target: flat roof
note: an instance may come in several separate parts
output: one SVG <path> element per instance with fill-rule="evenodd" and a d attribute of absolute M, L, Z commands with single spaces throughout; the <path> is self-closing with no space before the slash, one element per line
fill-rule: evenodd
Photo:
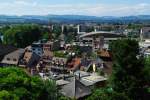
<path fill-rule="evenodd" d="M 125 36 L 125 35 L 118 33 L 116 33 L 112 31 L 96 31 L 98 32 L 93 32 L 87 33 L 80 35 L 79 39 L 80 38 L 87 37 L 91 36 L 89 37 L 94 36 L 98 36 L 96 35 L 107 37 L 113 38 L 114 37 L 121 37 Z"/>
<path fill-rule="evenodd" d="M 93 85 L 94 84 L 98 82 L 105 81 L 108 79 L 106 78 L 105 77 L 94 74 L 90 75 L 92 76 L 88 76 L 81 78 L 80 82 L 81 80 L 81 84 L 82 83 L 87 86 Z"/>

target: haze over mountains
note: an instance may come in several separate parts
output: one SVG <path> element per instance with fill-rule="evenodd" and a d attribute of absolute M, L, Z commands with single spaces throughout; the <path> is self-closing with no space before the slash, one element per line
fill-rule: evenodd
<path fill-rule="evenodd" d="M 44 16 L 36 15 L 30 15 L 18 16 L 14 16 L 0 15 L 0 21 L 1 25 L 3 23 L 35 23 L 46 24 L 50 22 L 59 23 L 77 23 L 88 22 L 105 23 L 150 23 L 150 15 L 145 15 L 129 16 L 119 17 L 109 16 L 105 16 L 99 17 L 93 16 L 77 15 L 48 15 Z"/>

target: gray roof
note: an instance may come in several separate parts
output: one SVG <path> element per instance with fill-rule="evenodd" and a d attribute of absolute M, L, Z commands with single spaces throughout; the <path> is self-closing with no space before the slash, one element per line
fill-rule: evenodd
<path fill-rule="evenodd" d="M 20 59 L 23 55 L 25 51 L 24 49 L 19 49 L 6 55 L 5 56 L 1 62 L 2 63 L 6 64 L 17 65 Z"/>
<path fill-rule="evenodd" d="M 61 93 L 66 96 L 72 98 L 78 99 L 91 94 L 91 89 L 88 87 L 87 87 L 80 82 L 79 80 L 75 79 L 73 79 L 73 81 L 63 87 L 62 88 Z"/>
<path fill-rule="evenodd" d="M 79 77 L 80 74 L 80 77 L 90 76 L 90 73 L 83 71 L 78 70 L 78 72 L 77 70 L 74 74 Z"/>
<path fill-rule="evenodd" d="M 62 80 L 57 80 L 56 83 L 58 86 L 62 86 L 65 85 L 69 83 L 69 81 L 61 79 Z"/>
<path fill-rule="evenodd" d="M 29 67 L 33 67 L 37 64 L 40 59 L 40 56 L 33 52 L 25 52 L 24 57 L 23 58 L 26 63 L 26 66 Z"/>
<path fill-rule="evenodd" d="M 9 53 L 14 51 L 18 49 L 17 48 L 13 46 L 9 45 L 6 45 L 0 44 L 0 62 L 2 60 L 5 55 L 9 54 Z"/>
<path fill-rule="evenodd" d="M 108 79 L 102 76 L 100 76 L 95 73 L 92 74 L 92 75 L 81 78 L 80 81 L 82 83 L 86 86 L 90 86 L 95 84 L 99 82 L 106 81 Z"/>
<path fill-rule="evenodd" d="M 110 38 L 116 37 L 114 38 L 118 37 L 122 37 L 125 36 L 119 33 L 116 33 L 112 31 L 96 31 L 98 32 L 94 32 L 86 33 L 81 35 L 80 38 L 87 37 L 98 36 L 96 35 L 100 36 L 104 36 L 105 38 L 108 37 L 112 37 Z"/>

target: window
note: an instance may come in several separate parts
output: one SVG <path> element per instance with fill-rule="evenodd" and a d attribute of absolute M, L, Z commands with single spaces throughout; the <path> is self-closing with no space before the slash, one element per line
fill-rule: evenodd
<path fill-rule="evenodd" d="M 14 58 L 13 61 L 17 61 L 18 60 Z"/>
<path fill-rule="evenodd" d="M 40 51 L 39 53 L 38 51 L 38 55 L 41 55 Z"/>
<path fill-rule="evenodd" d="M 40 47 L 38 50 L 39 51 L 41 51 Z"/>
<path fill-rule="evenodd" d="M 8 62 L 10 59 L 11 58 L 7 58 Z"/>

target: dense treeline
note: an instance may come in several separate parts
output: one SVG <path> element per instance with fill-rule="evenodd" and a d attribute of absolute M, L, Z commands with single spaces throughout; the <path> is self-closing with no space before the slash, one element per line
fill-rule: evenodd
<path fill-rule="evenodd" d="M 28 75 L 25 71 L 19 68 L 11 67 L 7 67 L 9 68 L 0 68 L 0 100 L 57 100 L 57 94 L 55 82 L 53 81 L 48 80 L 44 81 L 38 77 L 32 77 Z"/>
<path fill-rule="evenodd" d="M 53 39 L 57 40 L 61 38 L 61 36 L 62 30 L 60 25 L 54 25 L 53 30 L 51 30 L 51 29 L 47 27 L 43 27 L 39 25 L 33 24 L 23 24 L 21 25 L 15 25 L 5 26 L 2 28 L 0 28 L 0 34 L 1 32 L 4 37 L 4 39 L 3 43 L 5 44 L 9 44 L 13 45 L 17 47 L 25 47 L 29 45 L 35 41 L 38 41 L 40 39 Z M 69 41 L 69 43 L 73 41 L 74 39 L 75 41 L 76 33 L 76 29 L 69 27 L 70 28 L 64 27 L 64 32 L 63 30 L 64 36 L 64 40 L 68 43 Z"/>
<path fill-rule="evenodd" d="M 140 55 L 139 50 L 139 46 L 137 41 L 128 39 L 122 39 L 124 40 L 119 40 L 111 44 L 111 50 L 113 54 L 114 63 L 112 76 L 111 79 L 111 86 L 113 89 L 115 91 L 119 93 L 123 93 L 128 96 L 131 100 L 144 100 L 148 98 L 148 85 L 150 82 L 150 81 L 148 82 L 146 78 L 145 78 L 150 71 L 146 73 L 144 71 L 147 65 L 144 64 L 144 59 L 142 56 L 138 56 Z"/>
<path fill-rule="evenodd" d="M 110 45 L 110 49 L 113 55 L 113 71 L 111 76 L 108 82 L 108 86 L 103 89 L 98 89 L 94 90 L 94 92 L 91 96 L 86 99 L 89 100 L 149 100 L 150 96 L 150 59 L 146 57 L 146 61 L 142 56 L 139 56 L 139 49 L 138 42 L 134 40 L 126 39 L 121 39 L 123 40 L 118 40 L 111 43 Z"/>
<path fill-rule="evenodd" d="M 40 40 L 39 39 L 41 36 L 41 31 L 39 26 L 37 25 L 14 25 L 16 26 L 11 26 L 9 29 L 5 30 L 3 34 L 4 36 L 4 42 L 5 44 L 9 44 L 14 45 L 18 47 L 25 47 L 29 45 L 34 41 Z"/>

